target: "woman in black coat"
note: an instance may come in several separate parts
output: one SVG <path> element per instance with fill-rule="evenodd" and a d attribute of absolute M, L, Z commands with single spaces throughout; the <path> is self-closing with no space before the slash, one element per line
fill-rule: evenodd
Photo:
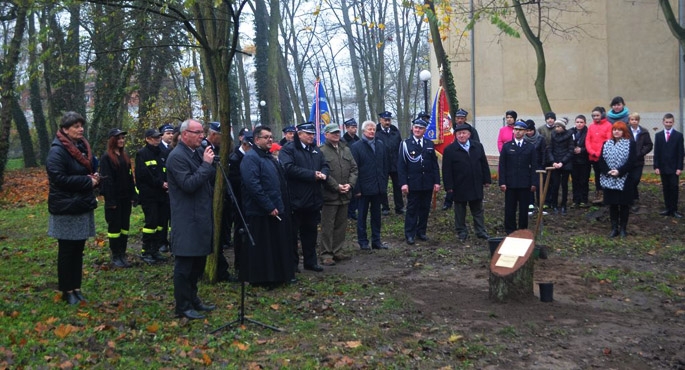
<path fill-rule="evenodd" d="M 60 127 L 52 144 L 47 158 L 46 167 L 49 183 L 48 207 L 49 215 L 48 235 L 58 240 L 58 259 L 57 264 L 59 289 L 62 293 L 62 299 L 72 306 L 86 300 L 81 292 L 83 253 L 86 240 L 95 235 L 94 210 L 98 205 L 93 190 L 100 184 L 100 175 L 94 172 L 93 157 L 89 144 L 84 137 L 85 118 L 75 112 L 66 112 L 61 120 Z"/>
<path fill-rule="evenodd" d="M 600 176 L 600 181 L 603 188 L 603 203 L 610 206 L 610 216 L 612 228 L 609 238 L 618 236 L 627 237 L 626 229 L 629 215 L 629 208 L 632 198 L 631 189 L 627 180 L 629 172 L 633 166 L 636 159 L 635 143 L 630 138 L 630 132 L 625 123 L 620 121 L 612 124 L 612 138 L 604 143 L 599 160 Z"/>
<path fill-rule="evenodd" d="M 585 142 L 588 130 L 586 126 L 586 117 L 583 115 L 578 115 L 575 119 L 575 127 L 570 130 L 574 145 L 573 152 L 573 156 L 571 173 L 573 197 L 573 203 L 575 207 L 585 207 L 588 205 L 589 185 L 589 180 L 591 168 Z"/>
<path fill-rule="evenodd" d="M 566 207 L 568 195 L 568 183 L 573 164 L 572 164 L 574 144 L 571 132 L 566 130 L 567 118 L 563 117 L 555 121 L 554 130 L 551 136 L 550 145 L 548 145 L 548 161 L 556 169 L 551 172 L 552 179 L 551 180 L 552 184 L 551 193 L 548 199 L 551 199 L 551 205 L 556 213 L 566 214 Z M 561 203 L 558 202 L 558 195 L 560 187 L 562 192 L 561 197 Z"/>

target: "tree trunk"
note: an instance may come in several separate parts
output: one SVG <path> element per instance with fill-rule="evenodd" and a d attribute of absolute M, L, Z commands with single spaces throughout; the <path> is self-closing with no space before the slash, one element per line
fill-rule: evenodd
<path fill-rule="evenodd" d="M 518 230 L 511 234 L 501 242 L 494 254 L 490 264 L 489 285 L 489 298 L 497 302 L 516 301 L 521 301 L 529 299 L 533 296 L 534 259 L 532 258 L 534 249 L 534 238 L 531 230 Z M 500 257 L 499 250 L 509 237 L 514 238 L 530 239 L 530 244 L 527 251 L 524 256 L 520 257 L 512 268 L 496 266 L 497 261 Z"/>
<path fill-rule="evenodd" d="M 36 167 L 38 166 L 29 129 L 27 120 L 16 96 L 12 100 L 12 114 L 20 139 L 24 163 L 24 167 L 29 168 Z"/>
<path fill-rule="evenodd" d="M 21 49 L 21 43 L 26 26 L 27 6 L 17 6 L 16 18 L 15 22 L 14 33 L 10 42 L 6 49 L 5 57 L 3 61 L 4 69 L 1 80 L 0 87 L 0 101 L 2 104 L 0 111 L 0 190 L 4 183 L 4 175 L 8 159 L 10 126 L 12 121 L 12 102 L 14 98 L 14 94 L 16 71 L 16 67 L 19 63 L 19 57 Z"/>
<path fill-rule="evenodd" d="M 438 62 L 438 66 L 441 70 L 441 82 L 447 97 L 453 127 L 455 123 L 456 112 L 459 108 L 459 102 L 457 97 L 457 93 L 451 69 L 451 65 L 443 46 L 441 37 L 438 26 L 438 21 L 435 12 L 434 1 L 430 0 L 425 0 L 425 4 L 429 6 L 430 12 L 426 13 L 429 23 L 432 41 L 436 58 Z"/>
<path fill-rule="evenodd" d="M 680 44 L 681 48 L 685 49 L 685 29 L 679 23 L 673 11 L 669 0 L 659 0 L 659 4 L 662 9 L 666 21 L 669 28 L 673 34 Z"/>
<path fill-rule="evenodd" d="M 551 111 L 551 106 L 546 93 L 545 83 L 546 77 L 546 62 L 543 45 L 538 35 L 535 35 L 531 28 L 523 11 L 521 4 L 519 0 L 514 0 L 513 2 L 517 18 L 521 26 L 523 32 L 527 39 L 534 49 L 535 51 L 537 63 L 537 69 L 536 78 L 534 83 L 536 91 L 543 114 Z M 540 12 L 540 3 L 537 3 L 538 9 Z"/>
<path fill-rule="evenodd" d="M 357 53 L 357 40 L 353 37 L 352 30 L 352 24 L 348 14 L 348 8 L 354 6 L 354 3 L 348 7 L 347 2 L 343 0 L 341 2 L 343 20 L 343 24 L 347 37 L 350 55 L 350 60 L 354 83 L 355 89 L 355 95 L 358 112 L 358 119 L 360 124 L 369 116 L 366 107 L 366 93 L 364 86 L 362 75 L 362 69 L 360 66 L 360 59 Z"/>
<path fill-rule="evenodd" d="M 33 113 L 34 121 L 34 126 L 36 129 L 39 152 L 39 160 L 41 164 L 45 164 L 50 145 L 49 136 L 46 120 L 43 110 L 42 100 L 41 96 L 38 66 L 38 58 L 34 47 L 28 49 L 29 67 L 29 79 L 30 105 Z M 29 40 L 35 40 L 35 27 L 33 14 L 28 17 L 28 36 Z"/>

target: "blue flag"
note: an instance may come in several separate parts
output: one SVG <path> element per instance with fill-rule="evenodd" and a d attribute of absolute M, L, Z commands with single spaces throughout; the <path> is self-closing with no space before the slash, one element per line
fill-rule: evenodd
<path fill-rule="evenodd" d="M 323 134 L 323 128 L 331 122 L 331 118 L 327 99 L 323 85 L 317 77 L 315 85 L 315 93 L 310 113 L 309 121 L 315 123 L 316 127 L 316 135 L 317 145 L 319 145 L 326 140 Z"/>

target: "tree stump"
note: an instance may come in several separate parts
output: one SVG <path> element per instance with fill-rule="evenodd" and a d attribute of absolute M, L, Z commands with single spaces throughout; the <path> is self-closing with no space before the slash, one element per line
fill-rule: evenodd
<path fill-rule="evenodd" d="M 511 234 L 500 243 L 491 260 L 489 279 L 489 295 L 490 299 L 500 302 L 504 302 L 508 300 L 514 300 L 518 301 L 528 299 L 534 295 L 534 282 L 533 278 L 534 268 L 534 258 L 532 258 L 534 249 L 534 238 L 533 233 L 529 230 L 518 230 Z M 530 244 L 524 256 L 518 258 L 516 262 L 512 268 L 497 266 L 495 265 L 500 257 L 499 250 L 509 237 L 525 239 L 530 239 Z"/>

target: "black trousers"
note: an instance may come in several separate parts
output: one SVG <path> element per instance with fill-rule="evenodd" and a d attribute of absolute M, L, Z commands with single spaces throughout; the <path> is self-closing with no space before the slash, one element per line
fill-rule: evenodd
<path fill-rule="evenodd" d="M 519 188 L 513 189 L 507 188 L 505 194 L 505 217 L 504 224 L 506 233 L 509 234 L 519 229 L 528 229 L 528 215 L 527 213 L 528 203 L 530 199 L 530 188 Z M 516 213 L 518 209 L 518 227 L 516 220 Z"/>
<path fill-rule="evenodd" d="M 462 202 L 458 201 L 454 203 L 455 231 L 459 237 L 464 237 L 468 236 L 468 230 L 466 224 L 466 209 L 468 204 L 473 220 L 474 229 L 477 236 L 482 237 L 486 236 L 487 232 L 485 228 L 483 200 L 479 198 L 478 200 L 466 201 Z"/>
<path fill-rule="evenodd" d="M 386 196 L 383 194 L 376 194 L 378 195 L 361 196 L 358 200 L 357 236 L 360 247 L 365 247 L 369 245 L 367 230 L 367 217 L 370 212 L 371 238 L 372 246 L 381 246 L 381 207 L 382 199 Z"/>
<path fill-rule="evenodd" d="M 190 309 L 194 309 L 194 305 L 201 302 L 197 294 L 198 288 L 198 282 L 204 272 L 206 261 L 206 256 L 194 256 L 190 257 L 180 256 L 175 256 L 175 260 L 173 277 L 174 289 L 174 296 L 176 303 L 175 311 L 178 314 Z"/>
<path fill-rule="evenodd" d="M 603 190 L 603 188 L 600 183 L 600 175 L 601 171 L 600 167 L 599 162 L 591 162 L 592 169 L 594 170 L 595 187 L 597 191 L 599 191 Z"/>
<path fill-rule="evenodd" d="M 165 227 L 168 227 L 170 212 L 169 202 L 157 201 L 159 202 L 149 202 L 149 201 L 142 204 L 141 205 L 145 218 L 144 226 L 142 231 L 143 253 L 148 253 L 153 254 L 158 251 L 162 243 L 165 242 L 165 235 L 164 233 Z"/>
<path fill-rule="evenodd" d="M 558 169 L 551 172 L 550 176 L 552 176 L 551 180 L 552 184 L 551 185 L 552 189 L 548 195 L 550 201 L 550 205 L 555 208 L 559 206 L 566 207 L 568 198 L 568 182 L 571 171 Z M 561 188 L 561 202 L 558 201 L 558 193 Z"/>
<path fill-rule="evenodd" d="M 402 194 L 401 189 L 398 178 L 398 172 L 389 172 L 389 176 L 392 183 L 393 196 L 394 202 L 395 212 L 401 212 L 404 208 L 404 203 Z M 387 190 L 381 200 L 382 202 L 382 210 L 390 210 L 389 206 Z"/>
<path fill-rule="evenodd" d="M 641 175 L 642 177 L 644 166 L 640 165 L 632 168 L 629 172 L 628 179 L 627 178 L 628 183 L 627 185 L 631 187 L 632 191 L 633 198 L 631 204 L 634 204 L 634 201 L 639 200 L 638 186 L 641 180 Z"/>
<path fill-rule="evenodd" d="M 58 259 L 57 263 L 58 275 L 58 282 L 59 290 L 64 292 L 81 288 L 82 277 L 83 255 L 86 240 L 70 240 L 58 239 Z"/>
<path fill-rule="evenodd" d="M 316 249 L 318 231 L 317 227 L 320 221 L 321 215 L 320 210 L 298 210 L 293 213 L 294 229 L 296 233 L 299 233 L 299 238 L 301 243 L 303 255 L 303 266 L 314 266 L 318 264 Z M 295 259 L 296 267 L 299 263 L 299 255 L 296 247 L 294 248 Z"/>
<path fill-rule="evenodd" d="M 576 205 L 581 203 L 588 204 L 589 188 L 589 178 L 591 170 L 591 167 L 589 163 L 580 164 L 578 163 L 574 163 L 572 169 L 572 173 L 571 175 L 572 181 L 573 201 Z"/>
<path fill-rule="evenodd" d="M 105 219 L 108 225 L 108 236 L 110 243 L 110 248 L 113 254 L 116 255 L 124 253 L 126 249 L 126 243 L 121 242 L 128 239 L 130 224 L 130 217 L 132 209 L 131 199 L 119 199 L 116 203 L 116 208 L 105 208 Z"/>
<path fill-rule="evenodd" d="M 427 222 L 429 214 L 432 197 L 432 190 L 424 190 L 422 191 L 410 191 L 407 196 L 407 211 L 405 217 L 404 231 L 406 238 L 413 238 L 419 235 L 426 235 L 427 226 Z"/>
<path fill-rule="evenodd" d="M 660 176 L 661 180 L 664 199 L 666 210 L 672 213 L 678 211 L 679 191 L 679 179 L 678 175 L 674 174 L 665 174 L 661 173 Z"/>

